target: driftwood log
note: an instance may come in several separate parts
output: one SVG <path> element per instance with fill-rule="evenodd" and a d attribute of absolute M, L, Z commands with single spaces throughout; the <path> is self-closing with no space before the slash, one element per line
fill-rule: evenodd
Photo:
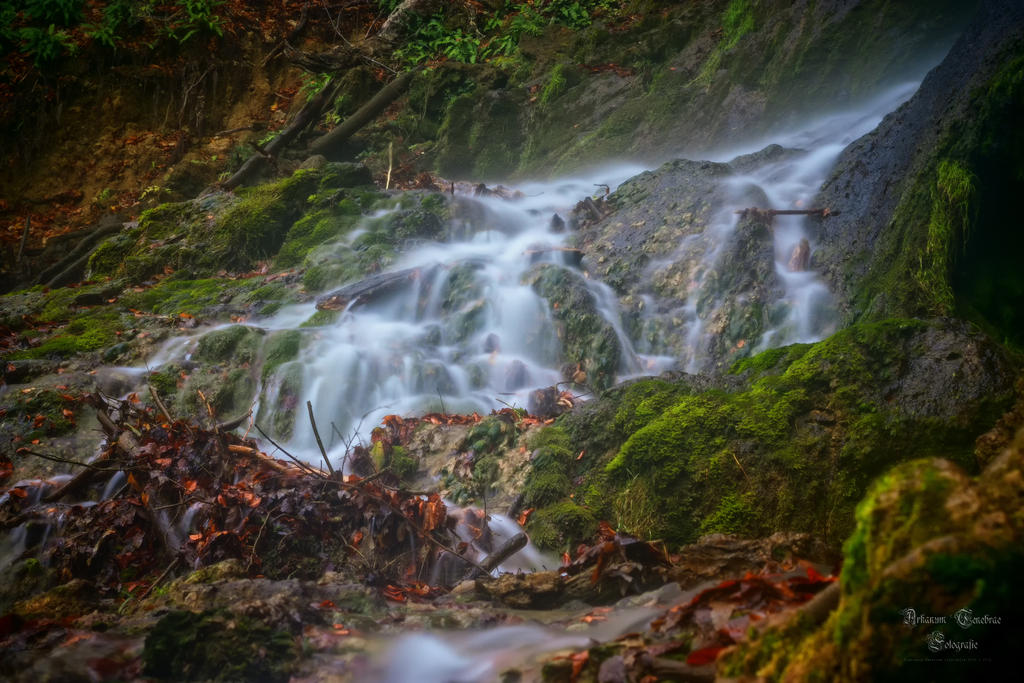
<path fill-rule="evenodd" d="M 742 217 L 766 217 L 770 218 L 780 215 L 816 215 L 825 218 L 840 215 L 840 211 L 835 211 L 827 207 L 825 208 L 784 210 L 776 209 L 771 209 L 749 208 L 737 210 L 734 212 Z"/>
<path fill-rule="evenodd" d="M 530 258 L 531 264 L 540 261 L 543 255 L 551 253 L 561 253 L 566 264 L 572 267 L 580 268 L 584 254 L 581 249 L 572 247 L 540 246 L 535 246 L 526 250 L 524 254 Z"/>

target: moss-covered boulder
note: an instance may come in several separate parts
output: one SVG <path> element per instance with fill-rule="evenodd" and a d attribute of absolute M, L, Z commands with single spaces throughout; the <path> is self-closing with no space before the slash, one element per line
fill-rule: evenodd
<path fill-rule="evenodd" d="M 372 203 L 375 213 L 338 232 L 339 237 L 309 250 L 302 261 L 304 286 L 310 291 L 321 291 L 330 287 L 359 280 L 373 273 L 386 270 L 394 264 L 399 252 L 420 241 L 443 239 L 447 234 L 450 213 L 447 196 L 438 193 L 408 192 L 393 198 L 381 199 Z M 330 214 L 322 216 L 321 221 L 338 221 Z M 351 236 L 342 235 L 351 227 L 359 226 Z M 328 227 L 323 234 L 327 234 L 335 228 Z"/>
<path fill-rule="evenodd" d="M 916 460 L 898 466 L 874 483 L 856 512 L 856 526 L 845 547 L 839 606 L 822 626 L 795 619 L 781 628 L 770 628 L 728 655 L 720 665 L 726 675 L 755 675 L 766 680 L 959 680 L 976 675 L 979 669 L 996 671 L 1011 666 L 1022 601 L 1022 590 L 1017 578 L 1024 567 L 1024 519 L 1019 502 L 1024 494 L 1024 433 L 1019 433 L 1015 443 L 974 478 L 949 461 L 937 459 Z"/>
<path fill-rule="evenodd" d="M 566 361 L 582 366 L 586 373 L 586 383 L 598 391 L 603 391 L 614 383 L 623 355 L 623 349 L 615 330 L 598 308 L 598 301 L 578 272 L 552 264 L 539 264 L 526 274 L 525 280 L 536 293 L 548 301 L 556 326 L 556 333 L 563 346 L 563 355 Z"/>
<path fill-rule="evenodd" d="M 854 529 L 854 509 L 873 479 L 901 461 L 926 455 L 948 457 L 968 469 L 975 467 L 974 440 L 992 426 L 1013 399 L 1013 367 L 1004 352 L 978 333 L 951 321 L 894 320 L 855 326 L 818 343 L 775 349 L 737 363 L 732 377 L 671 376 L 628 383 L 558 421 L 570 438 L 570 452 L 584 453 L 577 467 L 582 474 L 573 499 L 624 531 L 677 544 L 692 542 L 705 533 L 730 533 L 756 538 L 777 531 L 813 532 L 837 547 Z"/>
<path fill-rule="evenodd" d="M 244 616 L 213 610 L 198 613 L 182 611 L 173 611 L 163 616 L 147 635 L 143 655 L 146 674 L 160 680 L 198 680 L 229 681 L 242 680 L 287 681 L 299 652 L 297 645 L 290 633 Z"/>

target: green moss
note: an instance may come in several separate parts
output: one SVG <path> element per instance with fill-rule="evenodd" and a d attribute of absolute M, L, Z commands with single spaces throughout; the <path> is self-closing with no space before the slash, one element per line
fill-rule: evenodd
<path fill-rule="evenodd" d="M 722 37 L 702 67 L 700 72 L 694 80 L 693 84 L 706 87 L 710 86 L 721 64 L 723 55 L 734 48 L 745 35 L 754 30 L 755 24 L 753 12 L 749 0 L 732 0 L 726 8 L 722 16 Z"/>
<path fill-rule="evenodd" d="M 565 73 L 565 66 L 559 63 L 552 69 L 539 97 L 539 103 L 543 106 L 548 104 L 553 100 L 558 97 L 566 90 L 567 84 Z"/>
<path fill-rule="evenodd" d="M 107 239 L 100 243 L 90 256 L 88 261 L 87 272 L 90 277 L 116 276 L 121 273 L 125 262 L 135 246 L 138 239 L 142 232 L 140 228 L 134 228 Z"/>
<path fill-rule="evenodd" d="M 274 262 L 275 269 L 288 268 L 299 265 L 313 247 L 339 239 L 349 232 L 355 224 L 357 215 L 353 215 L 350 210 L 321 210 L 306 215 L 294 223 L 288 232 Z M 344 208 L 351 209 L 351 205 Z"/>
<path fill-rule="evenodd" d="M 179 379 L 181 370 L 177 365 L 171 365 L 157 372 L 150 373 L 147 377 L 147 382 L 153 386 L 157 391 L 161 398 L 174 396 L 177 392 Z"/>
<path fill-rule="evenodd" d="M 216 363 L 230 361 L 235 364 L 254 362 L 261 334 L 245 325 L 232 325 L 208 333 L 202 336 L 198 343 L 195 355 L 198 360 Z"/>
<path fill-rule="evenodd" d="M 533 543 L 543 549 L 566 549 L 574 544 L 588 539 L 596 533 L 597 519 L 590 511 L 571 501 L 562 501 L 536 511 L 529 518 L 526 529 Z"/>
<path fill-rule="evenodd" d="M 284 439 L 289 439 L 292 435 L 296 418 L 299 398 L 303 387 L 303 366 L 298 363 L 286 363 L 277 367 L 274 372 L 264 376 L 263 398 L 261 402 L 257 420 L 261 425 L 268 426 L 272 435 Z"/>
<path fill-rule="evenodd" d="M 930 408 L 905 402 L 895 406 L 887 402 L 888 387 L 899 385 L 906 364 L 921 354 L 920 344 L 929 338 L 931 323 L 911 320 L 890 320 L 851 327 L 821 342 L 772 351 L 734 365 L 741 378 L 723 384 L 731 390 L 711 389 L 695 378 L 641 380 L 609 391 L 607 395 L 560 419 L 557 425 L 571 442 L 561 455 L 585 452 L 582 462 L 570 461 L 569 477 L 583 476 L 581 501 L 629 532 L 678 544 L 693 542 L 703 533 L 726 532 L 759 535 L 781 530 L 817 532 L 837 548 L 854 528 L 854 510 L 872 480 L 895 464 L 931 453 L 951 458 L 966 467 L 973 466 L 973 440 L 995 420 L 1010 395 L 994 395 L 952 420 L 915 413 Z M 548 466 L 535 468 L 538 473 L 560 471 Z"/>
<path fill-rule="evenodd" d="M 34 388 L 27 393 L 8 392 L 0 397 L 0 405 L 5 410 L 2 432 L 6 436 L 16 436 L 29 441 L 36 438 L 62 435 L 73 431 L 76 427 L 74 412 L 77 408 L 77 403 L 72 395 L 63 390 L 48 388 Z M 71 414 L 64 414 L 65 409 L 71 411 Z"/>
<path fill-rule="evenodd" d="M 958 480 L 956 473 L 947 468 L 937 468 L 935 460 L 918 460 L 899 465 L 877 480 L 856 509 L 856 529 L 844 545 L 845 565 L 842 579 L 844 592 L 851 593 L 861 589 L 872 575 L 878 575 L 888 563 L 909 551 L 911 547 L 933 536 L 937 525 L 941 526 L 946 516 L 943 511 L 946 497 Z M 880 509 L 886 512 L 885 516 L 877 514 Z"/>
<path fill-rule="evenodd" d="M 142 656 L 146 675 L 162 680 L 195 680 L 234 681 L 238 680 L 287 681 L 299 654 L 292 635 L 251 618 L 218 610 L 197 613 L 176 611 L 164 615 L 147 635 Z"/>
<path fill-rule="evenodd" d="M 129 292 L 120 300 L 125 306 L 164 315 L 178 315 L 183 313 L 195 316 L 199 316 L 219 307 L 224 301 L 247 293 L 259 284 L 253 280 L 245 280 L 235 281 L 224 279 L 209 278 L 196 280 L 178 279 L 166 279 L 141 292 Z"/>
<path fill-rule="evenodd" d="M 318 173 L 311 170 L 299 170 L 292 176 L 277 182 L 259 186 L 240 192 L 241 198 L 216 219 L 209 232 L 208 252 L 201 257 L 200 263 L 220 269 L 239 270 L 251 267 L 257 260 L 267 258 L 275 254 L 284 242 L 291 226 L 302 214 L 307 198 L 320 182 Z"/>
<path fill-rule="evenodd" d="M 296 302 L 298 298 L 293 288 L 279 280 L 256 288 L 244 296 L 245 301 L 258 307 L 260 315 L 268 315 L 275 311 L 282 305 Z"/>
<path fill-rule="evenodd" d="M 739 374 L 750 373 L 756 376 L 773 370 L 782 371 L 795 361 L 802 357 L 812 346 L 811 344 L 795 344 L 787 346 L 769 349 L 756 355 L 740 359 L 733 363 L 728 372 L 732 374 Z"/>
<path fill-rule="evenodd" d="M 549 264 L 542 264 L 534 269 L 527 277 L 527 283 L 542 297 L 548 301 L 557 325 L 556 332 L 563 345 L 565 361 L 582 364 L 587 376 L 587 384 L 600 392 L 614 384 L 621 357 L 621 348 L 615 331 L 599 312 L 596 301 L 579 276 L 567 269 Z"/>
<path fill-rule="evenodd" d="M 213 411 L 216 419 L 227 419 L 243 412 L 250 407 L 256 394 L 257 384 L 250 370 L 242 367 L 226 368 L 216 367 L 210 369 L 194 371 L 188 378 L 179 394 L 176 404 L 181 411 L 197 415 L 207 415 L 206 407 L 199 395 L 202 392 Z"/>
<path fill-rule="evenodd" d="M 264 359 L 262 373 L 264 379 L 268 376 L 280 365 L 293 360 L 297 357 L 303 341 L 303 334 L 297 330 L 285 330 L 272 333 L 268 338 L 263 348 Z"/>
<path fill-rule="evenodd" d="M 527 507 L 542 507 L 558 501 L 567 496 L 571 489 L 571 484 L 569 479 L 564 473 L 549 471 L 538 473 L 532 473 L 523 491 L 523 504 Z"/>
<path fill-rule="evenodd" d="M 34 347 L 9 354 L 7 359 L 50 358 L 66 358 L 79 354 L 98 351 L 119 342 L 117 333 L 123 326 L 120 314 L 116 311 L 97 308 L 79 315 L 70 323 L 53 336 Z"/>
<path fill-rule="evenodd" d="M 413 480 L 418 473 L 419 463 L 417 459 L 413 457 L 401 446 L 395 446 L 392 449 L 389 465 L 393 473 L 403 482 L 409 482 Z"/>
<path fill-rule="evenodd" d="M 340 311 L 318 310 L 299 326 L 302 327 L 319 327 L 331 325 L 337 321 L 340 316 Z"/>
<path fill-rule="evenodd" d="M 954 302 L 951 281 L 953 261 L 965 246 L 969 236 L 971 203 L 975 195 L 975 178 L 962 164 L 944 158 L 938 162 L 927 235 L 923 251 L 920 255 L 915 276 L 924 291 L 932 297 L 939 311 L 949 313 L 953 308 Z"/>

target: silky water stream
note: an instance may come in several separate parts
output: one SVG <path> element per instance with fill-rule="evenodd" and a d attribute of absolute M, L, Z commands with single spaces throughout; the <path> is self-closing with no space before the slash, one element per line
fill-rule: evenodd
<path fill-rule="evenodd" d="M 346 437 L 333 439 L 327 454 L 335 464 L 343 462 L 347 443 L 365 439 L 386 414 L 419 415 L 429 412 L 482 413 L 505 406 L 527 407 L 531 391 L 563 382 L 563 353 L 549 306 L 523 279 L 541 261 L 577 269 L 559 248 L 570 246 L 571 232 L 557 230 L 553 215 L 568 219 L 576 202 L 598 193 L 598 183 L 614 188 L 644 168 L 622 164 L 570 179 L 519 184 L 517 198 L 457 197 L 445 241 L 424 241 L 406 250 L 393 270 L 416 269 L 403 288 L 372 300 L 350 302 L 333 323 L 301 327 L 315 313 L 314 303 L 286 306 L 273 316 L 243 323 L 265 331 L 298 330 L 302 338 L 298 357 L 277 367 L 264 379 L 256 400 L 256 416 L 265 425 L 281 406 L 281 392 L 288 388 L 295 417 L 291 434 L 275 434 L 289 452 L 314 464 L 321 460 L 304 407 L 311 401 L 318 424 Z M 539 626 L 521 626 L 474 633 L 409 636 L 384 649 L 375 668 L 378 678 L 392 682 L 490 680 L 505 663 L 559 647 L 580 645 L 618 635 L 614 630 L 582 637 Z M 722 181 L 738 189 L 756 184 L 776 209 L 807 207 L 842 150 L 913 93 L 916 83 L 896 87 L 856 110 L 821 117 L 796 131 L 775 135 L 763 142 L 808 151 L 745 169 Z M 778 217 L 774 220 L 775 272 L 782 284 L 778 304 L 785 312 L 780 323 L 749 342 L 753 350 L 821 339 L 834 329 L 829 291 L 812 269 L 789 268 L 794 249 L 805 239 L 812 255 L 815 246 L 800 217 Z M 657 373 L 670 368 L 698 371 L 707 365 L 701 354 L 709 313 L 698 314 L 696 304 L 706 283 L 698 280 L 673 336 L 684 341 L 682 352 L 672 353 L 667 345 L 630 339 L 621 321 L 617 296 L 609 286 L 588 277 L 585 281 L 597 309 L 615 331 L 621 350 L 619 378 Z M 702 238 L 682 245 L 668 260 L 695 257 L 710 271 L 720 257 L 722 244 L 737 227 L 739 205 L 718 206 Z M 143 367 L 129 370 L 140 375 L 168 364 L 187 362 L 205 329 L 169 341 Z M 536 569 L 547 562 L 530 545 L 506 565 L 507 569 Z M 4 563 L 25 546 L 16 529 L 0 545 Z M 492 525 L 498 538 L 517 532 L 513 521 L 495 516 Z M 757 145 L 716 155 L 723 161 L 761 148 Z M 650 610 L 623 615 L 625 621 L 651 618 Z M 345 239 L 358 239 L 360 228 Z"/>

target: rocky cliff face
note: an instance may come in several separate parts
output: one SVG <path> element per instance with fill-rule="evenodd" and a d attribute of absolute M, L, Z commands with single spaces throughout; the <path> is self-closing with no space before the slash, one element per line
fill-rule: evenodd
<path fill-rule="evenodd" d="M 1004 229 L 1021 178 L 1020 161 L 1010 149 L 1020 149 L 1020 134 L 1005 124 L 1024 108 L 1024 90 L 1021 86 L 1021 55 L 1024 44 L 1024 8 L 1016 2 L 988 2 L 939 66 L 930 72 L 913 98 L 869 134 L 848 147 L 819 195 L 819 203 L 842 210 L 842 214 L 819 226 L 820 249 L 814 257 L 840 299 L 847 319 L 877 319 L 893 315 L 961 312 L 993 326 L 999 335 L 1020 340 L 1020 318 L 1000 312 L 995 297 L 1008 297 L 1007 306 L 1015 307 L 1020 295 L 1020 276 L 997 252 L 1018 253 L 1021 242 L 1017 232 Z M 990 290 L 996 281 L 1002 283 L 999 293 Z M 978 279 L 989 284 L 979 288 Z"/>

